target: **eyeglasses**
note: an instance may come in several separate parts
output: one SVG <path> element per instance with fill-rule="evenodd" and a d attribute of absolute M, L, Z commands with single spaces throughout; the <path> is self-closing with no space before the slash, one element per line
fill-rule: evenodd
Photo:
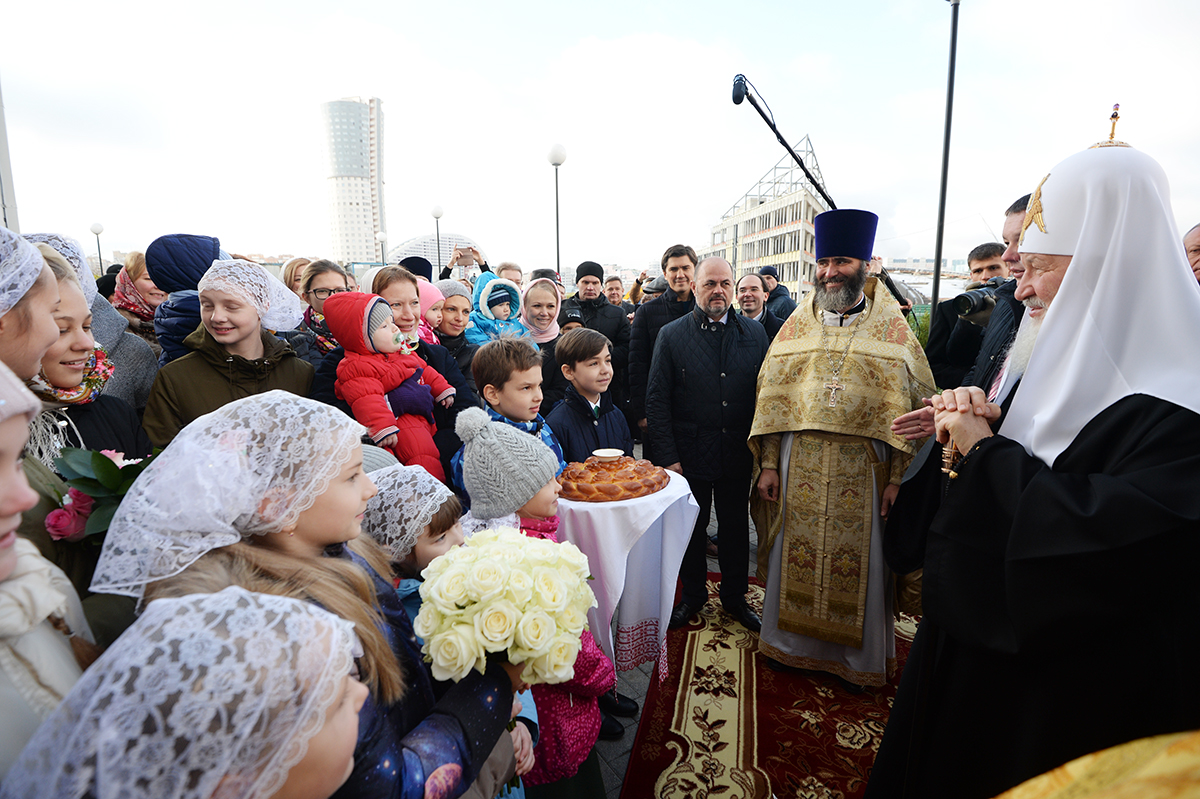
<path fill-rule="evenodd" d="M 318 288 L 314 289 L 310 289 L 310 293 L 314 295 L 314 297 L 320 300 L 325 300 L 334 294 L 350 292 L 350 288 Z"/>

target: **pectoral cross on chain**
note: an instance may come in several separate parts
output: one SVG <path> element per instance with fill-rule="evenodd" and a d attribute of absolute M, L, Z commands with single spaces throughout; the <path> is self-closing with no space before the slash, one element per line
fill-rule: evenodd
<path fill-rule="evenodd" d="M 840 383 L 836 377 L 831 381 L 824 384 L 824 388 L 829 389 L 830 393 L 828 403 L 828 407 L 835 407 L 837 403 L 837 391 L 844 390 L 845 385 Z"/>

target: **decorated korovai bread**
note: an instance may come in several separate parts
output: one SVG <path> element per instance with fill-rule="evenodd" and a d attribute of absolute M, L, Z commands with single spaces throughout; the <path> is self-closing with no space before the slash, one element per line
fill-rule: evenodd
<path fill-rule="evenodd" d="M 625 456 L 609 461 L 593 456 L 582 463 L 570 463 L 561 474 L 562 498 L 574 501 L 593 502 L 611 502 L 641 497 L 660 491 L 669 481 L 669 477 L 663 468 L 655 466 L 646 460 L 638 460 Z"/>

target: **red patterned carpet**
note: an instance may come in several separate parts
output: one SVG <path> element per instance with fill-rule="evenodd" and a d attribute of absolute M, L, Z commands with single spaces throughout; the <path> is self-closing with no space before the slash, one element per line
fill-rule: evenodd
<path fill-rule="evenodd" d="M 858 695 L 849 694 L 834 677 L 781 674 L 769 670 L 757 649 L 758 639 L 722 612 L 714 583 L 710 580 L 710 602 L 699 620 L 668 635 L 668 679 L 650 686 L 623 784 L 621 799 L 762 799 L 766 798 L 845 799 L 861 796 L 885 726 L 903 662 L 907 656 L 916 622 L 897 624 L 897 673 L 888 686 Z M 750 604 L 761 607 L 762 588 L 751 586 Z"/>

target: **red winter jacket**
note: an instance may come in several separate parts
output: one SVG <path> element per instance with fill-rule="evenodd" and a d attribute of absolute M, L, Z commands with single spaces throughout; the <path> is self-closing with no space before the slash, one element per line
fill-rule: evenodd
<path fill-rule="evenodd" d="M 582 646 L 574 666 L 574 677 L 565 683 L 533 685 L 532 690 L 539 717 L 539 741 L 535 749 L 535 766 L 523 779 L 527 785 L 544 785 L 574 776 L 597 741 L 601 722 L 597 698 L 615 686 L 616 678 L 614 665 L 601 650 L 590 632 L 585 629 L 582 634 Z M 554 516 L 544 520 L 520 519 L 522 532 L 529 537 L 557 541 L 558 517 Z"/>
<path fill-rule="evenodd" d="M 456 392 L 447 380 L 414 353 L 379 353 L 371 346 L 366 328 L 369 310 L 376 303 L 387 303 L 380 296 L 358 292 L 333 294 L 324 304 L 323 313 L 330 331 L 345 351 L 345 356 L 337 368 L 336 395 L 348 403 L 356 419 L 367 428 L 373 440 L 377 443 L 398 430 L 395 415 L 388 404 L 386 394 L 397 387 L 418 369 L 424 369 L 420 382 L 432 388 L 435 401 L 439 401 Z"/>

